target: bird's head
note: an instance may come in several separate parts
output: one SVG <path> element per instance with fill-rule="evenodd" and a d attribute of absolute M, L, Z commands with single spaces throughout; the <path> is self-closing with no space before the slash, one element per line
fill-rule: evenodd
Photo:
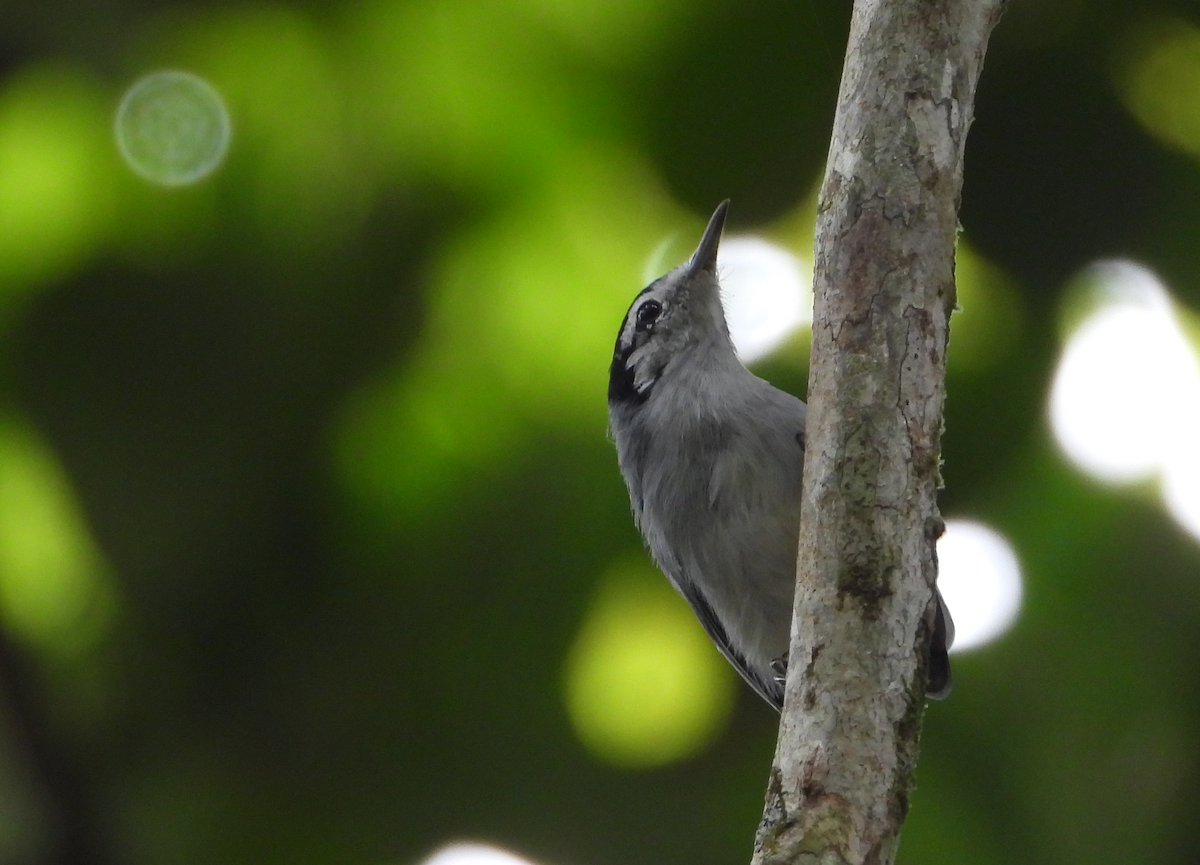
<path fill-rule="evenodd" d="M 673 361 L 692 350 L 714 349 L 732 356 L 733 350 L 721 301 L 716 268 L 717 253 L 729 203 L 727 199 L 716 208 L 695 251 L 689 260 L 651 283 L 639 293 L 628 310 L 617 337 L 611 366 L 608 396 L 610 404 L 623 402 L 638 403 L 645 401 L 656 383 Z"/>

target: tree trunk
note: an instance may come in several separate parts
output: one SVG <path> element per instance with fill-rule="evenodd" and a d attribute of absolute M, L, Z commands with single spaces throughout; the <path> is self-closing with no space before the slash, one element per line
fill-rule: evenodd
<path fill-rule="evenodd" d="M 937 504 L 948 319 L 955 305 L 954 258 L 964 147 L 988 36 L 1004 0 L 856 0 L 816 232 L 813 339 L 797 587 L 786 698 L 764 817 L 755 845 L 754 865 L 892 863 L 909 803 L 923 714 L 928 642 L 933 622 L 936 567 L 934 544 L 942 529 Z"/>

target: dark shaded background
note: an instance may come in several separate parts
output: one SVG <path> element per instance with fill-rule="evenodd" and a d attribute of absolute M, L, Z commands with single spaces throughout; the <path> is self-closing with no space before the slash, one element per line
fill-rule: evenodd
<path fill-rule="evenodd" d="M 639 547 L 603 423 L 608 348 L 652 246 L 671 230 L 690 238 L 716 201 L 731 196 L 734 229 L 769 228 L 803 250 L 806 203 L 823 166 L 849 13 L 848 2 L 370 0 L 290 3 L 8 2 L 0 17 L 0 215 L 0 321 L 0 416 L 64 473 L 94 550 L 83 613 L 65 632 L 7 624 L 0 642 L 0 861 L 19 863 L 409 863 L 452 838 L 491 839 L 551 865 L 747 862 L 774 743 L 776 716 L 739 686 L 732 714 L 697 751 L 660 767 L 621 768 L 581 745 L 564 704 L 564 666 L 601 573 Z M 1193 863 L 1200 849 L 1200 548 L 1152 499 L 1091 484 L 1055 452 L 1043 415 L 1068 280 L 1096 258 L 1131 256 L 1162 274 L 1181 303 L 1200 309 L 1200 164 L 1139 125 L 1116 85 L 1128 39 L 1152 14 L 1137 0 L 1016 0 L 992 41 L 970 139 L 961 219 L 966 241 L 1012 288 L 1016 313 L 997 363 L 950 372 L 942 511 L 986 520 L 1012 537 L 1027 577 L 1023 618 L 1001 642 L 956 658 L 956 693 L 928 711 L 918 783 L 901 863 Z M 234 150 L 217 174 L 194 189 L 155 190 L 123 168 L 108 137 L 112 107 L 135 76 L 159 66 L 193 68 L 226 94 L 235 122 Z M 64 200 L 34 196 L 39 229 L 4 194 L 13 94 L 35 93 L 76 120 L 80 153 Z M 806 372 L 795 351 L 763 366 L 778 382 L 802 391 Z M 1152 20 L 1200 23 L 1200 7 L 1159 3 Z M 72 228 L 63 221 L 74 196 L 88 203 Z M 86 640 L 68 635 L 99 616 Z"/>

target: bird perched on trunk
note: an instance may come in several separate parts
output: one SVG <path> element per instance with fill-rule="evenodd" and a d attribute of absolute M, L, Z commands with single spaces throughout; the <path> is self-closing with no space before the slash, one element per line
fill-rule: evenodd
<path fill-rule="evenodd" d="M 633 301 L 618 332 L 611 365 L 608 396 L 611 429 L 635 519 L 659 567 L 686 600 L 721 653 L 768 703 L 781 710 L 795 585 L 806 404 L 752 374 L 737 358 L 726 322 L 716 270 L 717 252 L 729 201 L 719 204 L 690 260 L 649 284 Z M 954 627 L 938 592 L 936 620 L 930 646 L 928 696 L 944 697 L 950 689 L 949 649 Z"/>

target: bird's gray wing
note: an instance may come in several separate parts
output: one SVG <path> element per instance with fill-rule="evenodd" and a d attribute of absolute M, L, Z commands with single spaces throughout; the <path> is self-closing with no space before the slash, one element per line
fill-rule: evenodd
<path fill-rule="evenodd" d="M 686 579 L 678 581 L 679 590 L 691 607 L 700 623 L 720 652 L 759 695 L 778 711 L 782 711 L 783 699 L 783 686 L 771 676 L 765 680 L 749 666 L 746 660 L 731 644 L 724 628 L 713 609 L 695 582 Z"/>

